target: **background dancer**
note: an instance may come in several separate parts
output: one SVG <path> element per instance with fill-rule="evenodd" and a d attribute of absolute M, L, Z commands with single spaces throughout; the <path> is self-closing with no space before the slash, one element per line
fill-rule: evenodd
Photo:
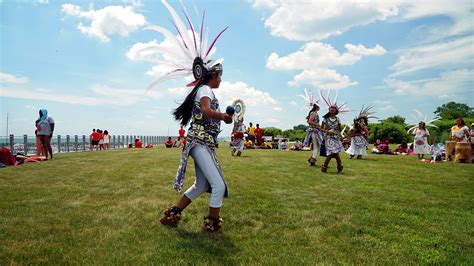
<path fill-rule="evenodd" d="M 351 142 L 350 146 L 346 152 L 349 154 L 351 159 L 355 156 L 357 156 L 357 159 L 361 159 L 362 157 L 367 155 L 367 149 L 368 143 L 367 139 L 369 134 L 368 125 L 368 118 L 377 118 L 371 115 L 375 113 L 370 112 L 371 106 L 365 108 L 363 106 L 358 116 L 354 119 L 352 127 L 347 134 L 351 138 Z"/>
<path fill-rule="evenodd" d="M 342 108 L 347 105 L 347 102 L 340 105 L 337 104 L 338 95 L 337 94 L 333 102 L 329 99 L 330 95 L 330 90 L 326 99 L 320 90 L 320 95 L 322 99 L 329 109 L 329 112 L 323 116 L 323 120 L 321 128 L 324 133 L 325 133 L 324 138 L 326 153 L 327 156 L 323 165 L 322 164 L 321 172 L 327 172 L 328 165 L 332 158 L 336 158 L 338 173 L 342 173 L 343 167 L 341 159 L 339 153 L 344 151 L 343 145 L 340 140 L 341 124 L 340 119 L 336 116 L 341 112 L 349 112 L 350 110 Z"/>

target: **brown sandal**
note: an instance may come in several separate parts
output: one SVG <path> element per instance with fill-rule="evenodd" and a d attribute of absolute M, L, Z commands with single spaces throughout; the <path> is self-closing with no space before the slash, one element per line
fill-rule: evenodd
<path fill-rule="evenodd" d="M 216 233 L 223 227 L 224 221 L 221 217 L 204 216 L 204 226 L 205 230 L 211 233 Z"/>
<path fill-rule="evenodd" d="M 326 173 L 328 168 L 327 166 L 323 165 L 321 167 L 321 172 Z"/>
<path fill-rule="evenodd" d="M 338 173 L 342 173 L 343 170 L 343 166 L 342 165 L 337 167 Z"/>
<path fill-rule="evenodd" d="M 175 227 L 177 226 L 181 218 L 181 215 L 182 209 L 177 208 L 176 206 L 172 206 L 172 207 L 166 209 L 164 213 L 164 216 L 160 219 L 160 223 L 166 226 Z"/>

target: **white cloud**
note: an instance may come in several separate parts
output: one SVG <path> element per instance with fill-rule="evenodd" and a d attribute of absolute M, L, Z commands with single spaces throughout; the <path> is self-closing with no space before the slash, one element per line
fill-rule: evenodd
<path fill-rule="evenodd" d="M 295 76 L 293 80 L 287 83 L 291 86 L 296 86 L 304 84 L 309 84 L 317 88 L 326 89 L 340 89 L 359 84 L 355 81 L 352 81 L 348 76 L 339 74 L 333 68 L 339 66 L 352 65 L 361 60 L 362 56 L 376 55 L 377 56 L 385 54 L 385 50 L 382 46 L 378 45 L 372 48 L 368 48 L 361 44 L 357 45 L 349 44 L 344 45 L 348 51 L 342 54 L 331 45 L 319 42 L 311 42 L 302 46 L 299 51 L 290 54 L 286 56 L 281 57 L 276 53 L 272 53 L 267 59 L 266 65 L 268 69 L 279 70 L 304 70 Z"/>
<path fill-rule="evenodd" d="M 452 24 L 448 32 L 442 33 L 451 36 L 472 32 L 472 10 L 470 1 L 421 0 L 417 1 L 406 0 L 388 1 L 359 1 L 355 0 L 339 1 L 293 1 L 289 0 L 275 1 L 253 0 L 253 8 L 265 8 L 273 10 L 271 15 L 265 19 L 265 26 L 270 29 L 272 35 L 286 38 L 290 40 L 311 41 L 325 39 L 329 37 L 339 35 L 353 28 L 370 24 L 379 21 L 385 21 L 391 18 L 405 21 L 419 18 L 439 15 L 448 17 L 452 20 Z"/>
<path fill-rule="evenodd" d="M 20 75 L 16 75 L 5 73 L 0 72 L 0 83 L 5 83 L 20 84 L 24 84 L 29 82 L 29 80 L 27 77 Z"/>
<path fill-rule="evenodd" d="M 62 12 L 73 17 L 78 17 L 83 19 L 90 20 L 90 26 L 85 26 L 81 21 L 78 25 L 78 29 L 83 33 L 91 37 L 99 38 L 100 41 L 104 42 L 108 42 L 111 35 L 127 36 L 132 32 L 145 25 L 146 21 L 144 16 L 133 11 L 134 6 L 108 6 L 97 10 L 91 9 L 83 12 L 79 6 L 71 4 L 62 4 Z"/>
<path fill-rule="evenodd" d="M 341 89 L 359 84 L 355 81 L 353 81 L 346 75 L 342 75 L 336 72 L 335 70 L 326 68 L 319 68 L 315 69 L 304 70 L 299 74 L 296 75 L 293 80 L 287 83 L 291 86 L 296 86 L 304 84 L 309 84 L 317 88 L 326 89 Z"/>
<path fill-rule="evenodd" d="M 393 106 L 391 101 L 383 100 L 377 100 L 373 101 L 374 108 L 375 106 L 377 110 L 384 111 L 396 111 L 397 109 Z M 375 109 L 374 111 L 376 111 Z"/>
<path fill-rule="evenodd" d="M 404 81 L 396 79 L 388 79 L 384 82 L 399 95 L 429 96 L 441 98 L 451 98 L 464 92 L 472 91 L 474 84 L 474 69 L 459 69 L 457 70 L 443 72 L 439 77 L 428 80 L 420 80 Z"/>
<path fill-rule="evenodd" d="M 378 44 L 373 48 L 367 48 L 361 44 L 357 45 L 350 44 L 346 44 L 345 47 L 348 51 L 350 53 L 358 55 L 368 56 L 372 55 L 379 56 L 385 54 L 386 50 L 381 46 Z"/>
<path fill-rule="evenodd" d="M 278 7 L 281 4 L 281 0 L 253 0 L 253 2 L 252 6 L 255 8 L 263 8 L 274 9 Z"/>
<path fill-rule="evenodd" d="M 49 0 L 35 0 L 34 3 L 37 4 L 47 5 L 49 2 Z"/>
<path fill-rule="evenodd" d="M 384 20 L 390 16 L 394 16 L 398 14 L 398 7 L 390 2 L 372 2 L 350 1 L 297 1 L 283 0 L 281 1 L 254 1 L 253 6 L 257 8 L 260 7 L 270 7 L 275 10 L 265 21 L 265 26 L 270 29 L 272 35 L 286 38 L 290 40 L 310 41 L 313 40 L 322 40 L 335 35 L 339 35 L 353 27 L 372 23 L 378 20 Z"/>
<path fill-rule="evenodd" d="M 112 88 L 108 86 L 99 84 L 95 84 L 90 87 L 89 90 L 93 95 L 89 96 L 66 94 L 47 89 L 33 89 L 33 90 L 22 88 L 13 89 L 6 87 L 0 87 L 0 96 L 4 97 L 25 99 L 49 101 L 78 105 L 93 106 L 103 105 L 124 106 L 130 106 L 150 99 L 160 99 L 164 93 L 159 91 L 150 91 L 145 94 L 145 90 L 127 89 L 122 89 Z"/>
<path fill-rule="evenodd" d="M 268 57 L 266 65 L 268 69 L 279 70 L 306 69 L 314 67 L 330 67 L 340 65 L 352 65 L 361 59 L 359 55 L 348 52 L 341 54 L 331 45 L 319 42 L 311 42 L 302 46 L 299 51 L 290 54 L 286 56 L 280 57 L 277 53 L 273 53 Z"/>
<path fill-rule="evenodd" d="M 448 69 L 471 66 L 474 61 L 474 38 L 471 34 L 471 36 L 462 37 L 448 42 L 436 43 L 422 45 L 401 51 L 399 53 L 398 61 L 391 67 L 394 72 L 390 76 L 398 76 L 410 74 L 419 71 L 427 69 Z"/>

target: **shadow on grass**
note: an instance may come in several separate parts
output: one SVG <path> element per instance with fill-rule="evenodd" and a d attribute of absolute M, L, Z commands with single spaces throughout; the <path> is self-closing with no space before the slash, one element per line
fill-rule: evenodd
<path fill-rule="evenodd" d="M 176 243 L 177 250 L 185 250 L 188 252 L 193 253 L 203 258 L 207 258 L 211 259 L 210 263 L 215 262 L 226 265 L 233 265 L 237 264 L 236 257 L 239 250 L 228 236 L 223 231 L 218 234 L 211 234 L 203 230 L 195 232 L 190 232 L 180 228 L 176 228 L 177 235 L 181 238 Z"/>

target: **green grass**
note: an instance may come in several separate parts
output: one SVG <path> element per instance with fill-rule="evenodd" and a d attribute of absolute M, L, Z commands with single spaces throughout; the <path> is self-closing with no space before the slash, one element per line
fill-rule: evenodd
<path fill-rule="evenodd" d="M 306 160 L 310 152 L 287 152 L 267 150 L 246 150 L 241 158 L 231 157 L 227 146 L 219 149 L 219 157 L 229 187 L 230 197 L 225 199 L 221 215 L 225 218 L 225 227 L 219 235 L 210 235 L 202 230 L 202 218 L 207 212 L 209 194 L 203 195 L 185 210 L 183 219 L 178 228 L 165 228 L 157 222 L 164 209 L 178 200 L 179 196 L 171 187 L 181 152 L 176 149 L 132 149 L 57 155 L 53 161 L 0 169 L 0 265 L 15 263 L 30 264 L 130 264 L 141 263 L 234 264 L 417 264 L 421 263 L 474 264 L 474 166 L 450 163 L 430 164 L 420 162 L 414 157 L 372 155 L 362 160 L 350 160 L 343 154 L 344 174 L 337 175 L 333 161 L 327 174 L 322 174 L 319 168 L 309 167 Z M 194 168 L 191 162 L 188 168 L 186 188 L 194 181 Z"/>

